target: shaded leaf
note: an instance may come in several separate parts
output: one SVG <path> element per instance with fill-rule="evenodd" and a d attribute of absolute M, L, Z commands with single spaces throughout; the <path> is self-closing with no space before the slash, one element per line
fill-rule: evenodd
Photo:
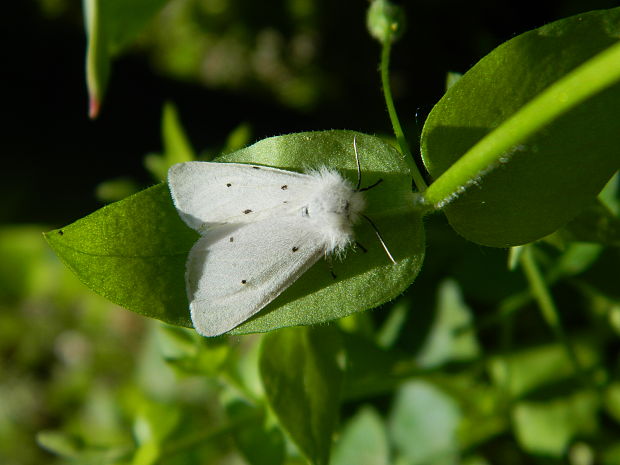
<path fill-rule="evenodd" d="M 260 361 L 260 371 L 266 396 L 282 427 L 305 456 L 315 465 L 324 465 L 328 463 L 333 431 L 338 417 L 342 379 L 342 371 L 336 360 L 342 349 L 339 334 L 333 327 L 302 327 L 286 329 L 271 333 L 264 337 Z"/>
<path fill-rule="evenodd" d="M 367 406 L 362 408 L 349 421 L 343 430 L 340 439 L 335 445 L 330 465 L 386 465 L 390 464 L 389 455 L 389 447 L 387 433 L 383 420 L 373 407 Z"/>
<path fill-rule="evenodd" d="M 480 349 L 473 331 L 461 331 L 472 323 L 471 311 L 465 303 L 457 283 L 451 280 L 446 280 L 439 286 L 439 295 L 435 320 L 424 345 L 421 349 L 416 358 L 421 367 L 434 367 L 449 361 L 461 361 L 475 358 L 479 353 Z"/>
<path fill-rule="evenodd" d="M 411 381 L 404 385 L 398 390 L 391 412 L 389 422 L 391 437 L 395 445 L 410 465 L 425 464 L 454 464 L 458 456 L 457 429 L 461 414 L 457 403 L 450 397 L 429 383 L 422 381 Z"/>
<path fill-rule="evenodd" d="M 429 200 L 443 206 L 451 225 L 465 238 L 484 245 L 503 247 L 527 243 L 551 233 L 568 221 L 591 202 L 620 165 L 618 142 L 620 123 L 617 112 L 620 102 L 619 68 L 620 46 L 615 44 L 620 33 L 620 8 L 588 13 L 562 20 L 523 34 L 505 43 L 486 56 L 449 89 L 430 114 L 424 126 L 421 144 L 424 161 L 432 176 L 439 179 L 428 190 Z"/>

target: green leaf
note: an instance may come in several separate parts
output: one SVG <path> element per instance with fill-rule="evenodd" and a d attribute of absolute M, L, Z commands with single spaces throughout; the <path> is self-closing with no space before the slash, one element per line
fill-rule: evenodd
<path fill-rule="evenodd" d="M 265 417 L 264 412 L 257 412 L 257 408 L 239 401 L 235 401 L 226 407 L 231 418 L 244 420 L 240 426 L 234 429 L 233 434 L 237 446 L 249 465 L 279 465 L 283 463 L 285 458 L 285 442 L 281 430 L 277 428 L 273 421 L 269 424 Z"/>
<path fill-rule="evenodd" d="M 571 440 L 577 435 L 592 434 L 596 431 L 598 424 L 597 419 L 599 404 L 597 393 L 584 391 L 565 398 L 558 398 L 541 402 L 521 402 L 516 405 L 513 411 L 513 420 L 517 438 L 522 447 L 527 451 L 534 453 L 557 457 L 563 456 Z"/>
<path fill-rule="evenodd" d="M 386 429 L 382 419 L 373 407 L 367 406 L 359 410 L 343 429 L 340 440 L 335 445 L 330 465 L 386 465 L 390 464 L 389 455 L 389 447 Z"/>
<path fill-rule="evenodd" d="M 451 280 L 446 280 L 440 285 L 436 316 L 426 342 L 416 357 L 421 367 L 429 368 L 437 366 L 449 361 L 458 361 L 469 360 L 479 355 L 480 348 L 472 331 L 458 332 L 471 324 L 472 319 L 470 310 L 465 303 L 457 283 Z"/>
<path fill-rule="evenodd" d="M 327 131 L 295 134 L 267 139 L 247 148 L 221 157 L 218 161 L 258 163 L 296 170 L 323 165 L 335 167 L 352 179 L 356 179 L 355 160 L 352 142 L 355 135 L 363 171 L 363 185 L 368 185 L 382 178 L 383 182 L 368 192 L 366 213 L 378 227 L 397 263 L 390 262 L 369 224 L 362 222 L 356 229 L 356 239 L 368 249 L 367 254 L 352 248 L 344 260 L 336 259 L 332 262 L 337 279 L 332 278 L 327 264 L 320 261 L 258 315 L 232 331 L 238 334 L 267 331 L 280 327 L 324 322 L 377 306 L 399 295 L 413 281 L 421 266 L 424 254 L 424 235 L 420 216 L 414 211 L 410 180 L 402 156 L 389 145 L 377 138 L 347 131 Z M 64 228 L 47 233 L 46 238 L 53 249 L 87 286 L 115 303 L 135 312 L 177 325 L 189 325 L 189 313 L 184 280 L 186 256 L 198 235 L 182 223 L 172 204 L 166 185 L 161 184 L 106 207 Z"/>
<path fill-rule="evenodd" d="M 63 457 L 70 458 L 77 458 L 80 454 L 84 446 L 82 441 L 76 437 L 60 431 L 53 431 L 41 431 L 37 433 L 36 438 L 37 443 L 46 450 Z"/>
<path fill-rule="evenodd" d="M 495 384 L 504 389 L 506 393 L 513 397 L 521 397 L 541 388 L 560 381 L 569 379 L 575 375 L 574 366 L 567 353 L 565 347 L 559 344 L 550 344 L 543 346 L 539 346 L 526 349 L 503 356 L 497 356 L 489 360 L 489 370 L 491 378 Z M 598 359 L 596 348 L 585 344 L 574 344 L 579 359 L 583 366 L 587 368 L 594 366 Z M 553 370 L 548 369 L 553 366 Z"/>
<path fill-rule="evenodd" d="M 84 284 L 113 302 L 135 312 L 177 325 L 191 326 L 184 280 L 186 254 L 198 236 L 182 222 L 172 204 L 166 184 L 160 184 L 123 200 L 107 206 L 66 227 L 46 233 L 45 237 L 54 251 Z"/>
<path fill-rule="evenodd" d="M 559 231 L 561 238 L 568 241 L 573 241 L 592 242 L 604 245 L 611 246 L 620 247 L 620 218 L 612 213 L 602 202 L 596 201 L 584 209 L 572 220 Z"/>
<path fill-rule="evenodd" d="M 458 452 L 457 429 L 461 414 L 457 402 L 429 383 L 421 381 L 411 381 L 401 387 L 397 392 L 395 402 L 392 408 L 389 425 L 392 439 L 395 445 L 408 461 L 412 465 L 422 464 L 445 465 L 456 463 Z"/>
<path fill-rule="evenodd" d="M 90 101 L 89 115 L 92 119 L 97 117 L 106 90 L 110 72 L 111 59 L 133 40 L 152 16 L 165 4 L 168 0 L 133 0 L 129 2 L 122 0 L 83 0 L 84 17 L 88 41 L 86 62 L 87 76 L 87 83 Z"/>
<path fill-rule="evenodd" d="M 315 465 L 326 465 L 328 461 L 333 431 L 336 424 L 340 402 L 339 400 L 343 374 L 337 360 L 342 351 L 340 335 L 333 327 L 311 327 L 291 328 L 271 333 L 264 337 L 260 359 L 260 371 L 267 400 L 283 428 L 304 455 Z"/>
<path fill-rule="evenodd" d="M 620 92 L 620 44 L 616 44 L 620 31 L 620 8 L 584 14 L 559 21 L 521 35 L 503 44 L 480 61 L 449 89 L 430 114 L 423 129 L 421 148 L 426 167 L 436 180 L 425 193 L 426 201 L 438 207 L 443 207 L 452 227 L 467 239 L 485 245 L 501 247 L 523 244 L 540 238 L 558 229 L 591 202 L 620 165 L 618 147 Z"/>
<path fill-rule="evenodd" d="M 162 140 L 164 149 L 163 154 L 149 154 L 145 157 L 144 162 L 145 166 L 156 179 L 163 181 L 167 180 L 167 173 L 169 168 L 174 164 L 188 161 L 195 160 L 196 156 L 184 130 L 179 117 L 175 106 L 168 101 L 164 106 L 162 114 Z"/>

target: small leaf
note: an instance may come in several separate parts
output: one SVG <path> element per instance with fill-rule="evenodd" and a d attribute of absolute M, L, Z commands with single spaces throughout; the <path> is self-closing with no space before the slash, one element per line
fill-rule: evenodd
<path fill-rule="evenodd" d="M 481 60 L 448 90 L 429 115 L 422 134 L 421 148 L 425 164 L 436 181 L 426 191 L 427 200 L 437 206 L 442 206 L 453 228 L 467 239 L 488 246 L 503 247 L 523 244 L 544 237 L 559 228 L 591 202 L 620 165 L 618 147 L 620 92 L 620 70 L 617 65 L 620 55 L 620 45 L 616 44 L 620 31 L 620 8 L 588 13 L 562 20 L 523 34 L 503 44 Z"/>
<path fill-rule="evenodd" d="M 455 463 L 458 456 L 457 428 L 461 414 L 457 403 L 451 398 L 429 383 L 421 381 L 411 381 L 401 387 L 398 391 L 390 416 L 389 426 L 393 442 L 410 465 L 435 464 L 450 464 Z"/>
<path fill-rule="evenodd" d="M 42 447 L 51 452 L 60 456 L 68 458 L 77 458 L 83 449 L 83 442 L 76 437 L 70 435 L 60 431 L 39 431 L 36 436 L 37 443 Z"/>
<path fill-rule="evenodd" d="M 161 131 L 162 132 L 163 154 L 149 154 L 145 157 L 144 162 L 145 166 L 155 178 L 161 181 L 166 181 L 168 169 L 174 164 L 188 161 L 195 160 L 196 156 L 186 135 L 182 125 L 175 106 L 168 101 L 164 106 L 162 114 Z"/>
<path fill-rule="evenodd" d="M 368 406 L 363 408 L 348 422 L 343 431 L 340 439 L 335 445 L 330 465 L 386 465 L 390 464 L 389 455 L 389 447 L 386 429 L 382 419 L 374 408 Z"/>
<path fill-rule="evenodd" d="M 571 440 L 577 435 L 592 434 L 596 431 L 598 424 L 597 419 L 599 403 L 596 393 L 583 391 L 566 398 L 558 398 L 541 402 L 521 402 L 516 405 L 513 412 L 513 418 L 516 435 L 519 442 L 526 451 L 558 458 L 564 455 Z"/>
<path fill-rule="evenodd" d="M 324 465 L 328 463 L 333 431 L 338 417 L 340 393 L 343 373 L 337 361 L 342 349 L 339 333 L 332 327 L 302 327 L 282 330 L 268 334 L 264 337 L 260 361 L 260 371 L 266 396 L 282 427 L 305 456 L 315 465 Z"/>
<path fill-rule="evenodd" d="M 449 361 L 461 361 L 475 358 L 479 353 L 480 349 L 472 331 L 458 332 L 472 323 L 471 310 L 465 304 L 457 283 L 451 280 L 446 280 L 440 286 L 436 317 L 425 344 L 417 355 L 417 360 L 420 366 L 427 368 L 434 367 Z"/>
<path fill-rule="evenodd" d="M 170 167 L 173 164 L 193 160 L 196 158 L 193 150 L 185 133 L 176 108 L 172 103 L 168 102 L 164 106 L 162 118 L 162 131 L 165 155 Z"/>

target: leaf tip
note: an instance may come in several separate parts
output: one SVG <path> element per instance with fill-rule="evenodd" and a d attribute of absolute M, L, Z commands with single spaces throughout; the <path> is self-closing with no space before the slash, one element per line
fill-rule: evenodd
<path fill-rule="evenodd" d="M 93 95 L 91 95 L 89 99 L 89 109 L 88 114 L 90 119 L 93 120 L 97 118 L 99 114 L 101 105 L 101 103 L 99 99 Z"/>

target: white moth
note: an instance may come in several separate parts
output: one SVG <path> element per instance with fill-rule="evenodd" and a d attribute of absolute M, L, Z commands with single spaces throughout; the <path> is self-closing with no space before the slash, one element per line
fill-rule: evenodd
<path fill-rule="evenodd" d="M 202 162 L 187 162 L 173 165 L 168 172 L 168 183 L 175 206 L 184 222 L 202 235 L 190 251 L 186 266 L 186 284 L 193 326 L 203 336 L 215 336 L 225 333 L 245 321 L 272 301 L 323 256 L 341 252 L 354 241 L 353 226 L 359 219 L 365 207 L 364 189 L 356 188 L 336 171 L 324 167 L 304 174 L 263 166 L 232 163 Z"/>

